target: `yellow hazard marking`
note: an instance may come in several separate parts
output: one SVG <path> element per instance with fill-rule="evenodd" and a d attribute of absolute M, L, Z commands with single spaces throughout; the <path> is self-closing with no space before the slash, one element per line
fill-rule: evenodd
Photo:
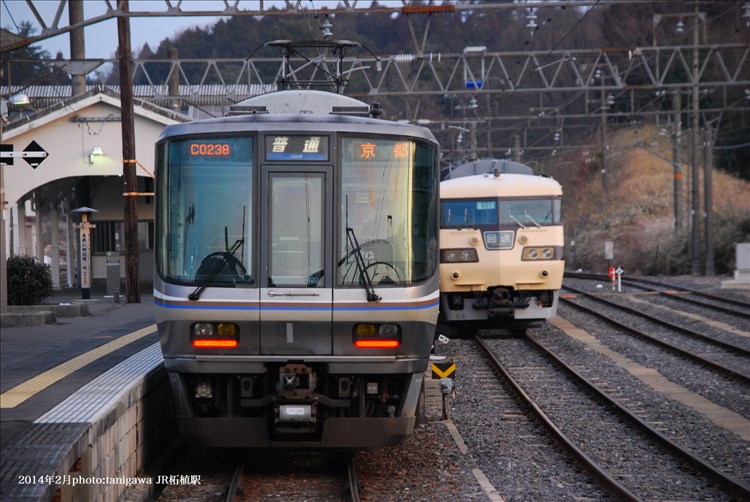
<path fill-rule="evenodd" d="M 14 408 L 51 385 L 89 364 L 119 349 L 156 331 L 156 324 L 151 325 L 119 338 L 78 356 L 48 370 L 5 392 L 0 395 L 0 409 Z"/>
<path fill-rule="evenodd" d="M 455 363 L 451 364 L 447 369 L 441 370 L 437 365 L 433 363 L 432 366 L 432 370 L 434 374 L 441 378 L 448 378 L 451 374 L 455 372 L 456 367 Z"/>

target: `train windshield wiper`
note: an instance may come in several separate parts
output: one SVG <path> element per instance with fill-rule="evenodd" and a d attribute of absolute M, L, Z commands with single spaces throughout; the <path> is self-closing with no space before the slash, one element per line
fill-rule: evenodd
<path fill-rule="evenodd" d="M 354 255 L 357 268 L 360 274 L 360 282 L 366 290 L 367 296 L 367 300 L 371 302 L 378 302 L 382 299 L 375 293 L 373 285 L 363 258 L 361 253 L 361 249 L 353 229 L 349 227 L 346 230 L 349 243 L 353 248 L 351 253 Z"/>
<path fill-rule="evenodd" d="M 525 229 L 526 227 L 527 229 L 526 225 L 525 225 L 512 214 L 510 214 L 509 217 L 510 220 L 514 222 L 520 227 Z"/>
<path fill-rule="evenodd" d="M 188 295 L 188 299 L 194 301 L 199 299 L 201 294 L 225 266 L 231 265 L 231 261 L 235 260 L 234 255 L 239 248 L 244 244 L 244 239 L 237 239 L 233 245 L 221 254 L 221 258 L 213 269 L 192 293 Z"/>
<path fill-rule="evenodd" d="M 532 216 L 527 213 L 525 213 L 525 215 L 526 219 L 535 225 L 536 227 L 541 228 L 541 224 L 536 221 Z"/>

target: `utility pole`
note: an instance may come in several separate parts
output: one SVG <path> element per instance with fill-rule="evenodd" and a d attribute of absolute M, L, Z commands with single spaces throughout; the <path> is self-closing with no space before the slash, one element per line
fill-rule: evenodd
<path fill-rule="evenodd" d="M 174 62 L 170 68 L 171 73 L 168 82 L 168 93 L 171 99 L 170 102 L 170 108 L 176 112 L 180 111 L 179 89 L 180 71 L 178 64 L 179 60 L 179 53 L 177 47 L 171 47 L 167 49 L 168 54 L 168 58 Z"/>
<path fill-rule="evenodd" d="M 705 128 L 704 149 L 704 181 L 705 241 L 706 239 L 705 274 L 708 276 L 715 276 L 715 271 L 714 265 L 715 255 L 713 230 L 712 201 L 712 167 L 713 145 L 713 136 L 710 124 L 706 124 Z"/>
<path fill-rule="evenodd" d="M 600 154 L 601 158 L 600 167 L 601 165 L 602 183 L 603 191 L 606 197 L 608 190 L 607 176 L 606 169 L 607 171 L 606 154 L 607 150 L 606 141 L 606 114 L 605 101 L 604 80 L 602 77 L 601 84 L 601 97 L 600 101 L 601 107 L 600 140 L 601 152 Z"/>
<path fill-rule="evenodd" d="M 81 28 L 70 31 L 70 46 L 71 60 L 76 61 L 81 61 L 85 60 L 85 44 L 84 29 Z M 72 82 L 72 97 L 86 92 L 86 76 L 82 67 L 73 67 L 76 68 L 72 75 L 71 84 Z M 75 25 L 84 21 L 84 17 L 83 0 L 69 0 L 69 21 L 70 25 Z"/>
<path fill-rule="evenodd" d="M 4 214 L 6 205 L 4 183 L 4 176 L 5 164 L 0 158 L 0 309 L 5 311 L 8 304 L 7 273 L 6 240 L 6 226 Z M 2 120 L 0 117 L 0 142 L 2 142 L 3 133 L 2 126 Z"/>
<path fill-rule="evenodd" d="M 478 160 L 477 145 L 477 126 L 476 128 L 477 122 L 472 120 L 470 127 L 471 127 L 471 143 L 470 160 L 474 161 Z"/>
<path fill-rule="evenodd" d="M 698 157 L 698 141 L 700 112 L 699 97 L 699 80 L 700 76 L 699 53 L 699 30 L 700 18 L 699 5 L 696 1 L 695 8 L 695 20 L 693 26 L 692 80 L 691 104 L 692 108 L 691 144 L 692 198 L 691 216 L 692 215 L 691 241 L 692 275 L 699 275 L 700 271 L 700 214 L 699 181 L 700 177 Z"/>
<path fill-rule="evenodd" d="M 126 294 L 128 303 L 140 303 L 139 251 L 137 201 L 138 192 L 136 175 L 134 125 L 133 82 L 129 17 L 125 16 L 117 17 L 119 56 L 120 88 L 121 95 L 123 179 L 124 213 L 124 235 L 126 255 Z M 129 0 L 120 0 L 119 7 L 124 12 L 129 12 Z"/>
<path fill-rule="evenodd" d="M 672 121 L 673 162 L 674 184 L 674 209 L 675 233 L 678 233 L 683 228 L 682 205 L 682 175 L 680 161 L 682 123 L 681 122 L 681 99 L 679 90 L 675 90 L 672 97 L 673 120 Z"/>

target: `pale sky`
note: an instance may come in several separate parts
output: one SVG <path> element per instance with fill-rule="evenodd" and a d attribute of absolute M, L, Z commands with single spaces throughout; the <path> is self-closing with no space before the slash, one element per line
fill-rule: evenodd
<path fill-rule="evenodd" d="M 197 26 L 204 27 L 210 26 L 222 18 L 218 16 L 202 17 L 187 16 L 177 17 L 156 17 L 152 18 L 134 17 L 130 18 L 131 44 L 133 52 L 137 54 L 146 42 L 155 51 L 163 38 L 170 38 L 188 28 Z M 86 59 L 113 58 L 117 47 L 117 29 L 115 18 L 85 28 Z M 14 23 L 19 25 L 23 21 L 31 21 L 33 26 L 37 28 L 35 35 L 40 34 L 40 26 L 25 0 L 0 0 L 0 25 L 14 33 L 18 33 Z M 49 52 L 53 59 L 61 51 L 65 60 L 70 57 L 69 39 L 68 33 L 33 44 Z M 222 10 L 225 4 L 223 0 L 183 0 L 180 7 L 183 11 Z M 59 4 L 59 0 L 33 0 L 34 5 L 48 26 L 52 25 Z M 130 0 L 130 10 L 142 12 L 163 12 L 167 10 L 165 0 Z M 106 4 L 101 0 L 84 0 L 84 18 L 88 19 L 106 13 Z M 331 4 L 330 0 L 306 0 L 304 8 L 312 7 L 319 8 L 326 4 Z M 257 7 L 258 0 L 240 0 L 238 8 L 244 10 Z M 264 5 L 265 10 L 273 7 L 284 8 L 284 2 L 280 0 L 265 0 Z M 67 26 L 68 22 L 67 3 L 58 26 Z M 178 0 L 171 0 L 171 5 L 177 5 Z M 236 0 L 231 0 L 229 5 L 234 5 Z"/>

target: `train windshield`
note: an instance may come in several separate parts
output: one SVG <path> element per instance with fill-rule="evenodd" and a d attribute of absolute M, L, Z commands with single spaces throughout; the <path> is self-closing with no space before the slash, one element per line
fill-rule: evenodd
<path fill-rule="evenodd" d="M 404 285 L 427 279 L 434 272 L 436 265 L 434 258 L 437 247 L 437 221 L 433 204 L 437 191 L 436 148 L 412 140 L 365 137 L 344 137 L 342 141 L 341 211 L 339 229 L 338 264 L 338 285 L 360 287 L 362 274 L 367 274 L 374 286 Z M 358 252 L 362 259 L 357 266 Z"/>
<path fill-rule="evenodd" d="M 527 226 L 558 225 L 561 221 L 560 209 L 561 203 L 559 198 L 522 198 L 517 199 L 471 199 L 443 200 L 441 204 L 441 228 L 496 227 L 500 225 Z"/>
<path fill-rule="evenodd" d="M 205 283 L 252 283 L 253 279 L 249 272 L 252 261 L 252 221 L 250 217 L 252 205 L 253 148 L 252 137 L 211 137 L 196 139 L 176 140 L 160 144 L 158 154 L 158 233 L 161 240 L 158 244 L 157 266 L 162 275 L 176 281 Z"/>

